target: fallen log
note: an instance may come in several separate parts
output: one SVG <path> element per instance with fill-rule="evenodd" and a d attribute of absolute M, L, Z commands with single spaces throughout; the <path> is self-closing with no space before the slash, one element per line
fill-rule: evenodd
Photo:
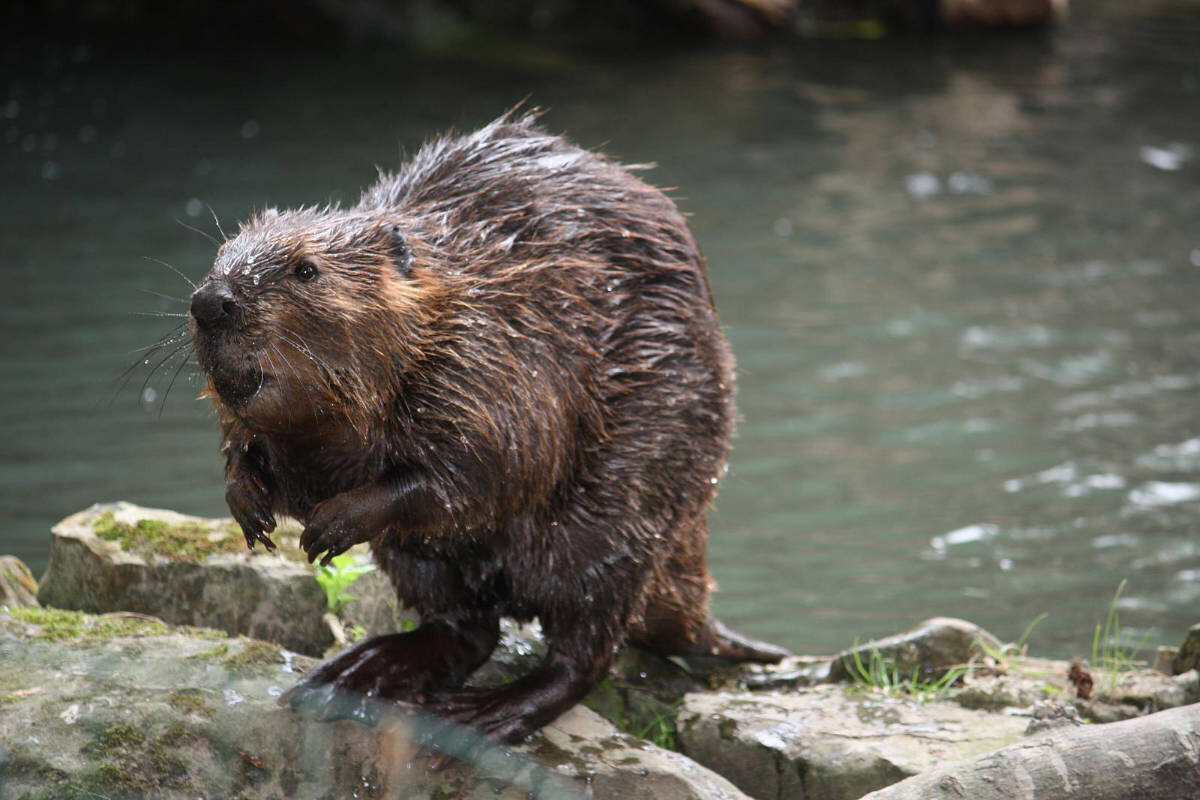
<path fill-rule="evenodd" d="M 1200 703 L 1119 722 L 1062 729 L 1017 744 L 920 774 L 865 796 L 862 800 L 1070 800 L 1144 800 L 1195 800 L 1200 797 Z"/>

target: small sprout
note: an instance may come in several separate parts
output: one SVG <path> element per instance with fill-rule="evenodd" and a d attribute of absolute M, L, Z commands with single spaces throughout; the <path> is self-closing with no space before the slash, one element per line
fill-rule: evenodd
<path fill-rule="evenodd" d="M 344 554 L 333 558 L 331 564 L 318 567 L 315 577 L 325 593 L 329 610 L 334 613 L 338 612 L 345 603 L 354 597 L 345 590 L 357 579 L 375 569 L 373 565 L 359 563 L 355 557 L 349 554 Z"/>

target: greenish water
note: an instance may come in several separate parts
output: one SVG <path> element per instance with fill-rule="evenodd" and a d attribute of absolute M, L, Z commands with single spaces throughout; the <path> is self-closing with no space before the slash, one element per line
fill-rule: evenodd
<path fill-rule="evenodd" d="M 708 255 L 717 300 L 740 364 L 742 426 L 712 524 L 711 566 L 722 588 L 714 607 L 732 625 L 806 652 L 826 651 L 937 615 L 964 616 L 1010 639 L 1044 611 L 1032 647 L 1056 655 L 1084 654 L 1120 580 L 1129 579 L 1120 617 L 1133 639 L 1176 644 L 1200 607 L 1200 80 L 1200 22 L 1193 14 L 1083 15 L 1055 34 L 904 42 L 794 42 L 757 51 L 703 49 L 581 56 L 543 46 L 506 54 L 506 59 L 401 56 L 382 45 L 358 45 L 354 52 L 246 49 L 218 56 L 25 43 L 0 55 L 0 227 L 4 279 L 0 309 L 0 548 L 44 570 L 50 524 L 95 501 L 123 499 L 205 515 L 224 515 L 215 424 L 186 369 L 162 406 L 170 371 L 112 393 L 116 375 L 175 321 L 132 312 L 178 312 L 183 306 L 138 290 L 187 297 L 189 287 L 154 258 L 197 278 L 206 271 L 215 247 L 177 221 L 216 234 L 208 205 L 228 229 L 255 207 L 349 198 L 434 131 L 476 126 L 525 96 L 551 109 L 545 124 L 628 161 L 657 161 L 651 180 L 673 187 Z"/>

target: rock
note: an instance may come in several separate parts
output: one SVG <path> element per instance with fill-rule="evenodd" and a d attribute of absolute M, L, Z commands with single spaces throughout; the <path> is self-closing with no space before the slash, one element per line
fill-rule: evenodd
<path fill-rule="evenodd" d="M 835 685 L 823 685 L 791 693 L 687 694 L 677 722 L 680 751 L 707 767 L 726 776 L 743 791 L 755 798 L 803 798 L 807 800 L 850 800 L 946 762 L 985 752 L 1021 740 L 1028 719 L 965 709 L 952 702 L 919 702 Z"/>
<path fill-rule="evenodd" d="M 38 598 L 44 606 L 92 612 L 131 611 L 158 617 L 170 623 L 209 627 L 273 641 L 297 652 L 319 656 L 334 639 L 322 621 L 327 599 L 304 560 L 247 551 L 242 535 L 231 521 L 199 519 L 164 510 L 146 509 L 126 503 L 96 505 L 54 526 L 49 567 L 39 586 Z M 285 529 L 274 534 L 279 553 L 298 553 L 292 533 Z"/>
<path fill-rule="evenodd" d="M 1161 645 L 1156 647 L 1154 660 L 1152 665 L 1153 669 L 1169 675 L 1175 674 L 1174 669 L 1174 662 L 1179 656 L 1180 652 L 1179 648 Z"/>
<path fill-rule="evenodd" d="M 777 664 L 760 665 L 756 664 L 742 665 L 735 681 L 748 689 L 781 690 L 813 685 L 831 680 L 833 662 L 838 659 L 832 656 L 789 656 Z"/>
<path fill-rule="evenodd" d="M 1127 672 L 1117 677 L 1115 685 L 1107 697 L 1112 703 L 1134 707 L 1142 713 L 1150 713 L 1200 701 L 1200 694 L 1195 689 L 1195 671 L 1168 678 L 1156 670 L 1140 669 Z"/>
<path fill-rule="evenodd" d="M 1200 741 L 1200 706 L 1186 706 L 1107 725 L 1067 726 L 986 754 L 945 765 L 870 794 L 861 800 L 1014 800 L 1019 799 L 1056 800 L 1195 800 L 1200 794 L 1197 745 Z"/>
<path fill-rule="evenodd" d="M 1024 731 L 1027 736 L 1033 735 L 1057 728 L 1076 726 L 1084 724 L 1075 706 L 1053 701 L 1040 701 L 1033 706 L 1031 721 Z"/>
<path fill-rule="evenodd" d="M 13 556 L 0 556 L 0 606 L 38 606 L 37 593 L 37 583 L 28 567 L 19 559 Z"/>
<path fill-rule="evenodd" d="M 1173 674 L 1178 675 L 1194 669 L 1200 669 L 1200 623 L 1190 627 L 1184 642 L 1181 646 L 1178 654 L 1173 663 Z"/>
<path fill-rule="evenodd" d="M 991 675 L 987 674 L 974 674 L 969 677 L 963 689 L 955 695 L 955 701 L 966 708 L 999 712 L 1007 708 L 1024 708 L 1033 706 L 1036 702 L 1046 697 L 1045 687 L 1052 684 L 1014 674 Z M 1064 668 L 1061 672 L 1065 679 L 1066 672 Z"/>
<path fill-rule="evenodd" d="M 1003 647 L 996 637 L 972 623 L 954 618 L 940 617 L 926 620 L 908 631 L 845 650 L 835 656 L 830 666 L 829 680 L 846 680 L 854 678 L 855 652 L 863 664 L 867 664 L 872 653 L 876 651 L 883 658 L 889 660 L 901 676 L 912 676 L 915 668 L 921 681 L 935 680 L 954 668 L 963 666 L 986 651 L 998 652 Z"/>
<path fill-rule="evenodd" d="M 472 763 L 429 774 L 414 742 L 430 734 L 429 722 L 393 711 L 374 729 L 352 722 L 318 723 L 277 705 L 275 698 L 313 662 L 266 643 L 198 629 L 175 628 L 130 614 L 96 616 L 52 609 L 15 609 L 0 615 L 0 798 L 145 797 L 165 798 L 374 797 L 627 798 L 698 800 L 745 797 L 727 781 L 682 756 L 626 736 L 585 708 L 576 707 L 517 749 L 481 748 L 472 740 L 462 752 Z"/>

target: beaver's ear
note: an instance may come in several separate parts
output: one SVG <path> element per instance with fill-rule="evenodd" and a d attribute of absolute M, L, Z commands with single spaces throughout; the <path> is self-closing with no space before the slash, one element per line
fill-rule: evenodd
<path fill-rule="evenodd" d="M 396 268 L 405 278 L 410 274 L 412 262 L 412 253 L 399 225 L 395 224 L 384 225 L 384 232 L 387 237 L 389 250 Z"/>

